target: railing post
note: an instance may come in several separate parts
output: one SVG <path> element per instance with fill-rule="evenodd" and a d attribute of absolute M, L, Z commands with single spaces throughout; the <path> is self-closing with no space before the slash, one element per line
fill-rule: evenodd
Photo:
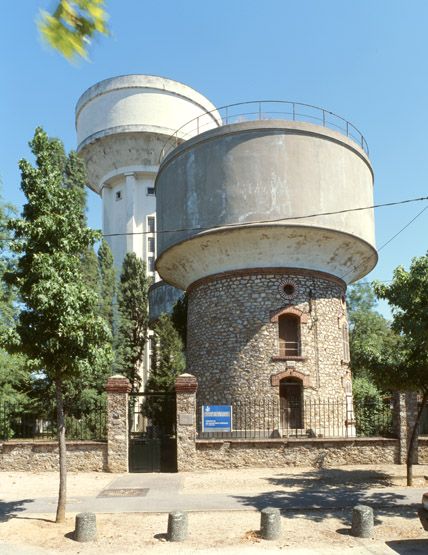
<path fill-rule="evenodd" d="M 109 378 L 106 385 L 107 399 L 107 468 L 109 472 L 128 472 L 129 467 L 128 454 L 128 397 L 131 390 L 131 385 L 128 379 L 121 375 L 114 375 Z"/>
<path fill-rule="evenodd" d="M 176 402 L 177 448 L 177 471 L 189 471 L 195 469 L 196 449 L 196 411 L 197 407 L 196 402 L 197 381 L 196 377 L 190 374 L 182 374 L 177 377 L 175 382 Z"/>

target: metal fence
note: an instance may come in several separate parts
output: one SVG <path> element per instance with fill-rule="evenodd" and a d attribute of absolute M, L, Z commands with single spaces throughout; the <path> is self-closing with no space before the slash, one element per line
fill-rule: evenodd
<path fill-rule="evenodd" d="M 19 439 L 28 439 L 43 440 L 56 439 L 57 435 L 56 415 L 38 414 L 33 411 L 25 409 L 21 406 L 14 404 L 4 402 L 0 404 L 0 439 L 4 440 Z M 71 440 L 105 440 L 107 436 L 107 421 L 106 406 L 101 403 L 89 412 L 78 416 L 66 416 L 65 420 L 66 428 L 66 439 Z"/>
<path fill-rule="evenodd" d="M 269 438 L 323 438 L 346 437 L 396 437 L 393 422 L 393 406 L 389 403 L 378 402 L 354 404 L 348 399 L 305 400 L 303 403 L 275 399 L 249 400 L 232 403 L 232 431 L 214 431 L 204 425 L 203 406 L 209 403 L 201 403 L 198 407 L 197 415 L 198 435 L 199 439 L 218 438 L 264 439 Z"/>
<path fill-rule="evenodd" d="M 170 136 L 164 145 L 160 157 L 160 161 L 179 144 L 183 141 L 210 129 L 225 125 L 247 121 L 268 120 L 277 120 L 298 121 L 312 123 L 337 131 L 355 142 L 369 155 L 369 150 L 367 142 L 363 135 L 356 126 L 339 115 L 320 107 L 308 104 L 284 100 L 256 100 L 226 105 L 208 111 L 185 123 Z"/>

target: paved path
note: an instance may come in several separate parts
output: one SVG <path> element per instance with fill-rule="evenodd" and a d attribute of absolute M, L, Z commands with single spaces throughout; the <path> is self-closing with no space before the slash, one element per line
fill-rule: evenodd
<path fill-rule="evenodd" d="M 155 512 L 169 512 L 173 510 L 204 511 L 259 510 L 268 506 L 277 507 L 285 512 L 291 510 L 334 510 L 349 508 L 361 503 L 388 510 L 401 506 L 420 506 L 422 495 L 427 489 L 388 487 L 358 490 L 358 486 L 329 489 L 301 491 L 287 491 L 281 490 L 238 495 L 201 493 L 187 494 L 181 492 L 182 479 L 179 474 L 130 474 L 115 479 L 96 496 L 68 497 L 67 510 L 71 512 L 81 512 L 90 511 L 98 513 Z M 56 509 L 57 497 L 43 497 L 35 499 L 19 499 L 0 502 L 0 515 L 7 516 L 12 514 L 35 513 L 54 513 Z"/>

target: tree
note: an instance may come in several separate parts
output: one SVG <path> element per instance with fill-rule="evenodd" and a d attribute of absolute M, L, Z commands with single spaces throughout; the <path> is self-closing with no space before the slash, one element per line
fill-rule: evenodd
<path fill-rule="evenodd" d="M 81 254 L 99 238 L 99 233 L 89 229 L 81 222 L 81 203 L 76 188 L 67 186 L 67 176 L 63 162 L 65 155 L 61 142 L 55 139 L 49 139 L 41 128 L 37 128 L 30 146 L 35 158 L 35 168 L 27 160 L 21 160 L 19 164 L 22 178 L 21 186 L 27 200 L 21 218 L 12 220 L 8 227 L 14 234 L 13 249 L 19 256 L 16 267 L 6 274 L 7 282 L 18 288 L 23 306 L 15 327 L 2 334 L 2 342 L 10 352 L 22 352 L 27 356 L 34 370 L 46 375 L 55 386 L 60 470 L 60 482 L 56 521 L 63 522 L 65 518 L 66 486 L 66 461 L 64 387 L 69 381 L 90 374 L 93 367 L 109 364 L 111 357 L 110 337 L 108 327 L 96 313 L 98 296 L 85 285 L 81 268 Z"/>
<path fill-rule="evenodd" d="M 422 395 L 422 403 L 417 413 L 408 448 L 407 459 L 407 484 L 412 486 L 412 466 L 419 425 L 423 410 L 428 401 L 428 252 L 426 255 L 412 260 L 409 271 L 400 266 L 394 270 L 393 281 L 388 285 L 375 282 L 374 289 L 379 297 L 388 301 L 392 308 L 393 317 L 392 328 L 399 335 L 398 344 L 386 344 L 379 357 L 373 357 L 379 376 L 385 385 L 394 389 L 414 391 Z"/>
<path fill-rule="evenodd" d="M 111 250 L 106 241 L 102 240 L 101 244 L 98 251 L 98 263 L 100 278 L 100 314 L 108 324 L 113 335 L 114 313 L 114 302 L 116 291 L 116 276 L 113 257 Z"/>
<path fill-rule="evenodd" d="M 370 367 L 370 360 L 381 352 L 384 342 L 395 342 L 395 333 L 391 328 L 389 322 L 380 314 L 375 309 L 377 304 L 377 300 L 372 287 L 368 282 L 362 282 L 350 288 L 347 294 L 347 302 L 350 333 L 349 339 L 350 345 L 351 367 L 354 378 L 360 377 L 364 377 L 376 383 L 375 369 Z"/>
<path fill-rule="evenodd" d="M 188 301 L 188 297 L 186 292 L 181 297 L 175 304 L 173 308 L 171 316 L 172 322 L 179 335 L 181 339 L 184 350 L 186 349 L 187 339 L 187 323 Z"/>
<path fill-rule="evenodd" d="M 87 49 L 93 37 L 98 34 L 109 35 L 107 21 L 108 17 L 104 8 L 105 0 L 60 0 L 51 14 L 41 9 L 41 16 L 38 25 L 42 38 L 53 48 L 63 55 L 66 59 L 71 60 L 79 56 L 87 59 Z"/>
<path fill-rule="evenodd" d="M 141 384 L 140 368 L 143 361 L 145 347 L 148 336 L 148 290 L 152 280 L 147 276 L 145 263 L 132 252 L 126 254 L 124 260 L 120 277 L 118 296 L 118 328 L 116 340 L 116 359 L 115 366 L 118 372 L 122 373 L 130 380 L 133 392 L 139 391 Z"/>

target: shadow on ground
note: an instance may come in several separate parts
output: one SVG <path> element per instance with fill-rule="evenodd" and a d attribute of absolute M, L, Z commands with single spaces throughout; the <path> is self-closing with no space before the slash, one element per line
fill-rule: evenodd
<path fill-rule="evenodd" d="M 388 547 L 399 555 L 426 555 L 428 552 L 428 539 L 426 540 L 407 540 L 387 541 L 386 544 Z"/>
<path fill-rule="evenodd" d="M 0 501 L 0 522 L 6 522 L 12 518 L 17 517 L 18 513 L 25 510 L 25 504 L 29 503 L 34 501 L 34 499 L 23 499 L 25 500 L 9 501 L 11 502 L 5 501 Z"/>
<path fill-rule="evenodd" d="M 302 473 L 297 476 L 284 475 L 263 478 L 269 483 L 278 486 L 277 490 L 248 495 L 233 496 L 243 504 L 260 510 L 266 507 L 273 507 L 278 508 L 289 518 L 297 518 L 303 515 L 316 521 L 321 521 L 331 516 L 338 518 L 345 524 L 349 525 L 353 506 L 363 504 L 373 507 L 375 511 L 376 523 L 380 523 L 379 517 L 398 514 L 405 518 L 412 519 L 417 518 L 417 506 L 409 505 L 396 506 L 406 498 L 402 493 L 389 491 L 381 492 L 382 488 L 391 487 L 393 483 L 389 475 L 380 471 L 366 470 L 320 469 Z M 373 488 L 381 491 L 370 492 Z"/>

